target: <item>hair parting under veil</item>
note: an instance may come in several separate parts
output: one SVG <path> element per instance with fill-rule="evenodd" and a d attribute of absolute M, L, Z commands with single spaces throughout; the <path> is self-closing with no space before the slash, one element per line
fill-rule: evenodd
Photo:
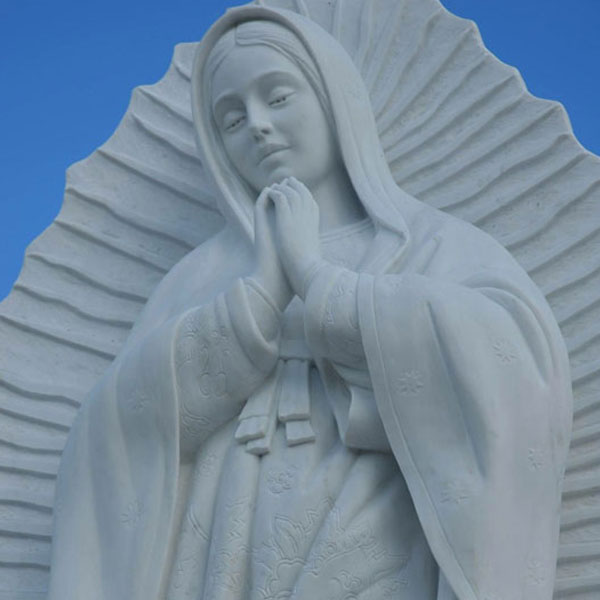
<path fill-rule="evenodd" d="M 266 46 L 280 53 L 294 64 L 298 66 L 314 90 L 324 110 L 329 122 L 332 126 L 334 122 L 331 106 L 323 82 L 314 62 L 298 38 L 288 29 L 282 25 L 273 21 L 265 20 L 252 20 L 240 23 L 225 33 L 214 46 L 207 60 L 204 76 L 204 83 L 211 91 L 213 77 L 220 64 L 228 55 L 234 47 L 261 45 Z"/>

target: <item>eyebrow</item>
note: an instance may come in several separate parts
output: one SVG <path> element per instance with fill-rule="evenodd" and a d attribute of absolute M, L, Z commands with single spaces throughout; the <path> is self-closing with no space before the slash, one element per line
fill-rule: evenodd
<path fill-rule="evenodd" d="M 212 108 L 215 114 L 218 110 L 220 105 L 229 101 L 236 100 L 238 96 L 235 92 L 227 91 L 219 96 L 215 101 Z M 261 82 L 274 76 L 283 76 L 287 78 L 292 78 L 295 76 L 286 71 L 283 71 L 279 69 L 275 69 L 266 72 L 260 75 L 255 81 Z"/>

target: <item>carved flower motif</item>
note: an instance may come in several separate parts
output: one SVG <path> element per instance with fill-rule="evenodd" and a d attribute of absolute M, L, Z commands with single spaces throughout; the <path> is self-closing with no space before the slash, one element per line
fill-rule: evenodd
<path fill-rule="evenodd" d="M 211 422 L 209 418 L 203 416 L 197 418 L 191 415 L 183 414 L 182 417 L 182 424 L 184 429 L 187 434 L 193 437 L 204 434 L 211 426 Z"/>
<path fill-rule="evenodd" d="M 384 600 L 391 600 L 397 597 L 399 591 L 403 588 L 408 587 L 408 580 L 403 578 L 398 577 L 394 577 L 383 581 L 380 586 L 383 596 Z"/>
<path fill-rule="evenodd" d="M 399 292 L 405 288 L 405 284 L 404 287 L 402 281 L 397 275 L 389 275 L 384 278 L 385 286 L 382 293 L 386 296 L 393 297 Z"/>
<path fill-rule="evenodd" d="M 547 577 L 547 570 L 544 566 L 542 562 L 536 559 L 532 559 L 528 562 L 527 569 L 527 578 L 529 582 L 535 585 L 540 585 L 544 583 Z"/>
<path fill-rule="evenodd" d="M 401 395 L 407 395 L 412 396 L 418 394 L 423 389 L 424 385 L 423 379 L 421 373 L 415 369 L 411 369 L 404 372 L 397 378 L 398 390 Z"/>
<path fill-rule="evenodd" d="M 281 472 L 270 471 L 267 478 L 267 482 L 269 491 L 277 495 L 291 489 L 294 477 L 294 473 L 292 469 L 288 469 Z"/>
<path fill-rule="evenodd" d="M 139 388 L 135 388 L 128 400 L 128 406 L 132 412 L 139 413 L 143 411 L 147 405 L 149 401 L 149 397 Z"/>
<path fill-rule="evenodd" d="M 363 586 L 363 582 L 360 578 L 355 576 L 348 571 L 342 570 L 339 575 L 340 576 L 334 578 L 340 585 L 345 592 L 352 592 L 356 593 L 360 591 L 361 587 Z"/>
<path fill-rule="evenodd" d="M 126 525 L 132 527 L 137 525 L 141 520 L 146 510 L 142 502 L 137 500 L 129 503 L 122 514 L 121 512 L 120 521 Z"/>
<path fill-rule="evenodd" d="M 233 593 L 237 596 L 247 587 L 247 581 L 245 575 L 245 566 L 250 550 L 243 545 L 233 552 L 222 550 L 215 555 L 211 567 L 211 577 L 213 580 L 213 587 L 221 587 Z"/>
<path fill-rule="evenodd" d="M 498 338 L 493 341 L 492 346 L 494 352 L 501 362 L 507 365 L 517 359 L 517 352 L 515 346 L 508 340 L 504 338 Z"/>
<path fill-rule="evenodd" d="M 530 469 L 536 471 L 540 469 L 544 466 L 545 462 L 545 456 L 543 450 L 536 448 L 528 448 L 528 461 Z"/>
<path fill-rule="evenodd" d="M 461 482 L 457 480 L 452 480 L 445 484 L 441 494 L 441 502 L 457 506 L 469 499 L 470 495 L 469 488 Z"/>
<path fill-rule="evenodd" d="M 216 463 L 217 456 L 211 452 L 202 458 L 197 464 L 197 474 L 204 476 L 212 474 L 214 472 Z"/>
<path fill-rule="evenodd" d="M 182 332 L 184 336 L 197 337 L 201 336 L 202 330 L 201 325 L 195 313 L 186 318 L 182 325 Z"/>

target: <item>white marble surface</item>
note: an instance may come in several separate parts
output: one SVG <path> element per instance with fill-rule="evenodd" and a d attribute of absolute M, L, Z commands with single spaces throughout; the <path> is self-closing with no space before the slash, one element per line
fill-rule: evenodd
<path fill-rule="evenodd" d="M 138 93 L 120 131 L 94 158 L 71 171 L 65 209 L 58 222 L 31 250 L 20 294 L 4 305 L 3 324 L 40 335 L 44 369 L 71 374 L 59 388 L 27 377 L 23 365 L 41 362 L 20 339 L 4 360 L 14 366 L 9 386 L 30 398 L 42 396 L 66 407 L 43 416 L 70 426 L 70 409 L 119 353 L 82 409 L 63 458 L 56 511 L 51 598 L 160 597 L 316 597 L 315 588 L 340 599 L 367 587 L 372 597 L 451 598 L 520 597 L 551 598 L 558 541 L 558 508 L 570 426 L 570 385 L 566 356 L 555 318 L 567 336 L 575 377 L 594 378 L 593 279 L 586 228 L 598 222 L 576 218 L 593 196 L 597 160 L 580 152 L 557 105 L 524 97 L 519 79 L 505 67 L 482 57 L 471 27 L 426 2 L 374 14 L 370 38 L 357 26 L 370 16 L 350 5 L 332 14 L 323 4 L 309 3 L 314 19 L 331 29 L 346 46 L 343 52 L 323 31 L 292 15 L 257 8 L 230 14 L 208 34 L 190 71 L 193 46 L 181 47 L 166 81 Z M 582 392 L 566 490 L 580 490 L 563 508 L 562 553 L 585 561 L 579 500 L 586 497 L 586 440 L 593 439 L 595 398 Z M 280 20 L 305 43 L 288 55 L 265 45 L 242 45 L 254 26 L 240 27 L 221 63 L 212 48 L 237 15 Z M 507 245 L 548 296 L 555 315 L 524 271 L 491 237 L 419 200 L 476 223 Z M 20 440 L 62 448 L 64 435 L 22 430 Z M 145 297 L 167 271 L 124 348 L 120 346 Z M 38 324 L 26 294 L 59 311 Z M 584 581 L 572 569 L 556 583 L 559 594 Z M 20 573 L 21 589 L 43 592 L 44 579 Z M 51 504 L 51 485 L 31 487 L 31 495 Z M 270 32 L 277 45 L 297 47 L 287 34 Z M 357 253 L 344 265 L 337 260 L 345 244 Z M 60 301 L 40 289 L 41 282 L 60 288 Z M 163 219 L 165 194 L 173 196 L 173 210 Z M 415 46 L 419 31 L 426 31 L 428 44 Z M 194 129 L 188 115 L 191 78 Z M 209 238 L 173 268 L 187 249 Z M 48 547 L 33 545 L 42 562 Z M 56 461 L 35 467 L 56 470 Z M 559 168 L 569 158 L 573 172 Z"/>

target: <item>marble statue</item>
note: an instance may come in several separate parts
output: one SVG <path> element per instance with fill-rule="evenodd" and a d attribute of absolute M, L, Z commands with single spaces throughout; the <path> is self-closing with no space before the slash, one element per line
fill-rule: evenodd
<path fill-rule="evenodd" d="M 126 172 L 121 179 L 104 177 L 98 164 L 79 165 L 66 185 L 71 212 L 56 219 L 62 245 L 79 236 L 102 246 L 103 238 L 90 227 L 92 212 L 101 232 L 116 222 L 111 248 L 120 255 L 116 288 L 94 268 L 105 259 L 94 255 L 88 282 L 97 297 L 77 313 L 104 330 L 118 327 L 127 311 L 134 316 L 111 352 L 99 337 L 46 328 L 41 336 L 67 346 L 49 360 L 93 381 L 62 448 L 54 497 L 47 599 L 292 600 L 547 600 L 562 593 L 595 594 L 593 528 L 581 526 L 598 520 L 592 478 L 598 429 L 592 420 L 577 428 L 577 418 L 597 412 L 597 399 L 575 406 L 574 453 L 568 459 L 573 413 L 572 369 L 585 364 L 584 381 L 594 380 L 597 333 L 588 333 L 596 267 L 581 275 L 560 263 L 585 245 L 555 238 L 554 221 L 571 208 L 545 208 L 518 227 L 524 203 L 532 217 L 544 193 L 544 175 L 559 189 L 566 167 L 557 165 L 576 146 L 557 107 L 519 94 L 519 111 L 489 109 L 485 102 L 505 101 L 517 78 L 483 52 L 466 23 L 449 15 L 434 1 L 381 2 L 379 22 L 372 3 L 316 2 L 260 2 L 228 11 L 195 46 L 186 48 L 189 72 L 177 62 L 173 70 L 189 95 L 191 118 L 179 108 L 183 92 L 174 83 L 145 90 L 122 127 L 149 136 L 132 154 L 118 135 L 99 151 L 102 160 Z M 79 268 L 55 257 L 44 240 L 28 254 L 38 271 L 15 286 L 25 296 L 55 262 L 74 291 L 69 299 L 53 298 L 63 309 L 77 312 Z M 4 386 L 69 403 L 68 387 L 41 390 L 6 371 Z M 162 225 L 153 220 L 155 198 L 164 193 L 179 196 Z M 552 128 L 554 171 L 549 172 L 539 143 Z M 548 305 L 558 291 L 579 284 L 575 301 Z M 428 35 L 438 36 L 441 60 L 427 65 Z M 42 453 L 43 434 L 21 433 L 31 452 Z M 518 187 L 531 165 L 538 170 L 531 192 Z M 136 201 L 126 207 L 106 201 L 106 189 Z M 597 170 L 597 159 L 585 154 L 570 161 Z M 149 300 L 134 290 L 145 268 Z M 1 322 L 26 329 L 26 319 L 6 314 Z M 474 126 L 486 111 L 496 113 L 487 129 Z M 570 219 L 563 229 L 577 236 L 581 222 Z M 461 81 L 438 74 L 467 68 Z M 515 135 L 499 126 L 507 115 L 513 119 Z M 203 226 L 193 232 L 193 209 L 201 212 Z M 176 132 L 185 130 L 195 138 L 197 151 Z M 22 598 L 36 597 L 21 576 Z M 565 555 L 572 576 L 559 576 Z M 127 227 L 137 228 L 136 243 L 124 235 Z M 488 87 L 470 81 L 484 71 Z M 586 207 L 587 191 L 571 202 Z M 31 487 L 30 497 L 43 497 L 44 489 Z M 425 36 L 415 45 L 407 29 Z M 188 182 L 192 172 L 199 184 L 193 193 Z M 51 419 L 40 409 L 30 420 Z M 448 195 L 447 206 L 430 200 Z M 592 508 L 582 517 L 580 501 Z M 569 185 L 581 187 L 581 173 Z"/>

